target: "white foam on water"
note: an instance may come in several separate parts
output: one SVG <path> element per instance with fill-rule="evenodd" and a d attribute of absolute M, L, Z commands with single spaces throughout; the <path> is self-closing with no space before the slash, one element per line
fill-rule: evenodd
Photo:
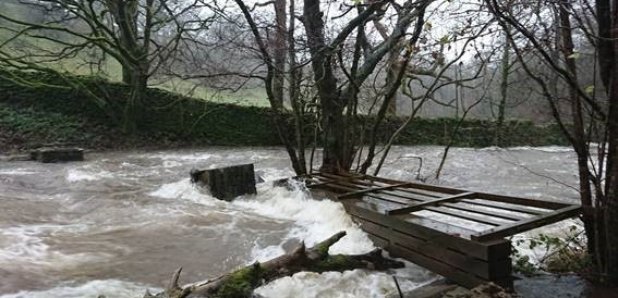
<path fill-rule="evenodd" d="M 177 161 L 171 160 L 164 160 L 163 162 L 163 166 L 164 168 L 168 168 L 179 167 L 183 165 L 183 164 Z"/>
<path fill-rule="evenodd" d="M 551 153 L 572 152 L 574 151 L 571 147 L 559 146 L 542 146 L 538 147 L 524 146 L 517 146 L 519 147 L 514 147 L 506 148 L 506 150 L 530 151 L 539 151 Z"/>
<path fill-rule="evenodd" d="M 135 283 L 117 280 L 95 280 L 79 285 L 72 285 L 58 286 L 50 289 L 38 291 L 22 291 L 15 293 L 3 295 L 0 298 L 90 298 L 94 298 L 100 295 L 110 298 L 128 298 L 143 297 L 147 286 Z M 151 293 L 159 292 L 162 289 L 155 289 L 151 288 Z"/>
<path fill-rule="evenodd" d="M 148 195 L 160 198 L 169 199 L 180 199 L 207 206 L 223 206 L 227 203 L 217 199 L 199 190 L 191 182 L 189 177 L 181 180 L 174 182 L 161 185 L 159 188 L 149 193 Z"/>
<path fill-rule="evenodd" d="M 255 244 L 252 249 L 251 254 L 252 260 L 247 264 L 251 264 L 257 262 L 264 262 L 285 254 L 284 249 L 279 245 L 272 245 L 265 247 Z"/>
<path fill-rule="evenodd" d="M 388 297 L 398 297 L 396 286 L 392 276 L 385 273 L 377 273 L 361 270 L 351 270 L 353 271 L 335 272 L 326 272 L 321 274 L 310 272 L 301 272 L 289 277 L 285 277 L 278 279 L 255 290 L 255 293 L 265 297 L 280 298 L 302 298 L 325 297 L 333 298 Z M 404 279 L 398 279 L 399 284 L 403 292 L 406 292 L 424 284 L 422 283 Z"/>
<path fill-rule="evenodd" d="M 52 250 L 44 240 L 45 234 L 53 234 L 60 231 L 77 233 L 85 231 L 88 227 L 84 225 L 23 225 L 13 227 L 3 228 L 0 232 L 0 264 L 5 267 L 12 266 L 18 266 L 17 264 L 26 264 L 40 266 L 48 266 L 56 268 L 77 266 L 86 262 L 103 259 L 108 257 L 100 253 L 83 253 L 67 254 L 57 251 Z"/>
<path fill-rule="evenodd" d="M 187 161 L 204 161 L 214 157 L 218 157 L 218 155 L 203 152 L 201 153 L 168 153 L 154 154 L 140 155 L 140 157 L 151 158 L 158 158 L 164 160 Z"/>
<path fill-rule="evenodd" d="M 30 170 L 24 169 L 11 169 L 9 170 L 4 170 L 0 171 L 0 175 L 26 175 L 37 174 L 38 172 Z"/>
<path fill-rule="evenodd" d="M 288 233 L 288 237 L 302 240 L 309 247 L 318 242 L 326 239 L 339 231 L 346 231 L 347 235 L 330 248 L 330 253 L 357 254 L 364 253 L 376 248 L 367 236 L 351 219 L 345 211 L 342 204 L 327 199 L 321 200 L 312 199 L 309 193 L 304 191 L 299 188 L 291 191 L 281 187 L 273 187 L 269 182 L 258 186 L 258 195 L 254 197 L 237 199 L 232 204 L 261 215 L 277 219 L 292 220 L 295 224 Z"/>
<path fill-rule="evenodd" d="M 95 181 L 103 179 L 114 178 L 114 174 L 110 172 L 106 171 L 90 171 L 88 167 L 84 167 L 80 169 L 76 169 L 72 168 L 67 171 L 66 179 L 68 182 L 91 181 Z"/>

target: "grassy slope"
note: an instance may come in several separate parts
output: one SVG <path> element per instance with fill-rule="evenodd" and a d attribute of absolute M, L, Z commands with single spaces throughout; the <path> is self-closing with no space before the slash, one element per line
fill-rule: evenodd
<path fill-rule="evenodd" d="M 91 148 L 123 148 L 146 147 L 223 145 L 232 146 L 271 146 L 280 145 L 267 108 L 212 102 L 183 96 L 155 88 L 149 88 L 142 118 L 137 124 L 138 132 L 132 135 L 123 134 L 117 122 L 95 105 L 84 90 L 51 88 L 45 85 L 34 87 L 17 86 L 12 81 L 3 80 L 0 72 L 0 150 L 26 149 L 43 145 L 75 145 Z M 414 145 L 447 145 L 457 121 L 453 119 L 416 119 L 397 139 L 397 144 Z M 554 127 L 538 127 L 528 122 L 508 122 L 505 126 L 507 138 L 502 146 L 565 144 L 559 133 Z M 487 121 L 472 120 L 464 122 L 455 137 L 454 145 L 476 147 L 491 146 L 493 141 L 493 123 Z M 113 111 L 112 115 L 121 115 L 125 100 L 129 91 L 125 85 L 90 77 L 79 77 L 84 87 L 93 92 L 103 92 L 108 98 Z M 401 119 L 389 119 L 380 130 L 379 139 L 383 141 L 401 124 Z M 39 74 L 23 74 L 49 85 L 62 85 L 62 81 L 55 77 Z"/>

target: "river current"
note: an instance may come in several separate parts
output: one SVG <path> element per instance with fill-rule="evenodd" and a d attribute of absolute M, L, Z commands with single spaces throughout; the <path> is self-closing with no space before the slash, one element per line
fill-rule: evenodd
<path fill-rule="evenodd" d="M 323 198 L 314 198 L 300 187 L 294 190 L 273 187 L 271 181 L 293 175 L 285 151 L 279 148 L 216 148 L 185 150 L 88 153 L 84 162 L 57 164 L 44 164 L 33 162 L 0 162 L 0 298 L 33 297 L 142 297 L 147 288 L 155 291 L 165 285 L 176 268 L 183 266 L 182 282 L 188 283 L 215 277 L 240 266 L 272 258 L 292 248 L 302 240 L 309 246 L 344 229 L 349 234 L 331 248 L 331 253 L 364 253 L 374 248 L 370 240 L 348 217 L 340 204 Z M 576 202 L 577 177 L 573 151 L 562 147 L 518 148 L 452 149 L 439 182 L 432 179 L 442 153 L 442 147 L 395 147 L 380 175 L 403 180 L 412 180 L 418 175 L 428 178 L 427 182 L 480 191 L 536 198 Z M 396 276 L 404 291 L 434 280 L 437 276 L 408 262 L 406 268 L 384 273 L 359 270 L 319 274 L 301 273 L 278 280 L 257 290 L 258 294 L 268 297 L 382 297 L 397 294 L 392 275 Z M 190 184 L 189 170 L 253 162 L 257 171 L 266 181 L 257 185 L 258 195 L 240 197 L 232 202 L 219 201 Z M 562 233 L 571 222 L 544 227 L 544 232 Z M 424 163 L 419 170 L 419 156 Z"/>

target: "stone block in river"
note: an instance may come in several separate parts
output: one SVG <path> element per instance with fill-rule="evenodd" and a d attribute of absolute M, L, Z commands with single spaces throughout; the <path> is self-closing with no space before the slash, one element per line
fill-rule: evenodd
<path fill-rule="evenodd" d="M 77 148 L 41 148 L 32 150 L 30 155 L 31 159 L 37 161 L 45 163 L 67 162 L 70 161 L 84 161 L 84 156 L 83 149 Z"/>
<path fill-rule="evenodd" d="M 230 201 L 236 197 L 246 194 L 256 194 L 256 182 L 254 168 L 254 164 L 245 164 L 243 165 L 239 165 L 219 168 L 206 170 L 195 170 L 191 171 L 191 181 L 201 186 L 206 186 L 210 191 L 212 196 L 222 200 Z"/>

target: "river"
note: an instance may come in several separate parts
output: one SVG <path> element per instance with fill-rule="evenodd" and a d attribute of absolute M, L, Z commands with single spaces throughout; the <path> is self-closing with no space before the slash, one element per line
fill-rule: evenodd
<path fill-rule="evenodd" d="M 331 253 L 364 253 L 374 248 L 370 240 L 348 217 L 340 204 L 311 196 L 300 188 L 293 190 L 272 187 L 269 181 L 293 175 L 285 151 L 279 148 L 217 148 L 191 150 L 88 153 L 84 162 L 57 164 L 44 164 L 33 162 L 0 162 L 0 298 L 33 297 L 142 297 L 146 289 L 156 290 L 165 285 L 176 268 L 183 266 L 182 282 L 188 283 L 213 277 L 243 265 L 277 256 L 303 239 L 308 246 L 341 230 L 346 230 L 349 234 L 331 248 Z M 573 150 L 561 147 L 520 148 L 507 149 L 491 148 L 480 149 L 452 148 L 439 182 L 429 178 L 428 182 L 486 192 L 575 202 L 577 179 Z M 278 280 L 257 290 L 264 297 L 383 297 L 397 292 L 391 275 L 396 276 L 405 291 L 436 279 L 435 275 L 408 262 L 406 268 L 384 273 L 358 270 L 320 274 L 301 273 Z M 251 162 L 266 182 L 258 184 L 258 195 L 242 197 L 230 203 L 217 200 L 192 186 L 188 178 L 190 169 L 199 169 Z M 418 175 L 419 156 L 424 161 L 419 175 L 430 178 L 437 168 L 442 150 L 439 146 L 395 147 L 380 175 L 409 181 Z M 562 233 L 565 223 L 544 228 L 544 232 Z"/>

